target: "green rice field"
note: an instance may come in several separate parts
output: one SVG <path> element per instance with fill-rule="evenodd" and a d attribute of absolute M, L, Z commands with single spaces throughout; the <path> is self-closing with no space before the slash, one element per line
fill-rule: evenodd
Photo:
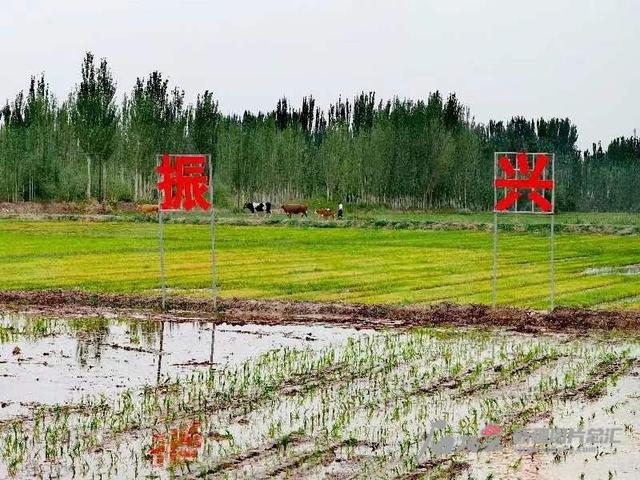
<path fill-rule="evenodd" d="M 448 301 L 459 303 L 491 303 L 492 233 L 486 231 L 365 228 L 320 228 L 286 225 L 220 225 L 215 229 L 219 293 L 221 297 L 406 304 Z M 99 292 L 156 294 L 159 287 L 158 226 L 153 223 L 1 220 L 0 225 L 0 290 L 75 289 Z M 634 235 L 580 234 L 562 232 L 556 235 L 556 305 L 640 309 L 640 239 Z M 546 309 L 549 293 L 549 236 L 543 232 L 499 232 L 499 264 L 498 303 Z M 210 276 L 210 241 L 208 225 L 167 224 L 165 228 L 167 281 L 170 294 L 205 296 L 209 294 Z"/>

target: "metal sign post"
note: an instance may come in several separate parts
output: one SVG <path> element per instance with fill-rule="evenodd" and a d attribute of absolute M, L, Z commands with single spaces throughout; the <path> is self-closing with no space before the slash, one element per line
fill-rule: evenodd
<path fill-rule="evenodd" d="M 209 193 L 211 209 L 210 222 L 211 252 L 211 276 L 213 311 L 217 312 L 217 298 L 216 265 L 215 242 L 215 214 L 214 199 L 213 176 L 213 169 L 211 159 L 211 155 L 206 155 L 209 168 L 209 174 L 210 184 Z"/>
<path fill-rule="evenodd" d="M 215 217 L 213 183 L 213 168 L 210 154 L 165 154 L 156 156 L 156 171 L 159 175 L 159 180 L 157 184 L 158 192 L 159 246 L 161 301 L 162 310 L 166 312 L 166 280 L 164 250 L 164 215 L 175 212 L 182 213 L 188 213 L 196 207 L 204 211 L 210 211 L 211 261 L 211 280 L 213 311 L 217 312 L 217 292 L 216 269 L 215 240 Z M 208 163 L 208 177 L 204 175 L 205 169 L 204 162 Z M 204 196 L 208 190 L 209 202 Z M 212 334 L 212 351 L 213 349 L 213 332 Z"/>
<path fill-rule="evenodd" d="M 555 223 L 555 153 L 552 154 L 551 173 L 551 178 L 553 183 L 553 187 L 551 191 L 552 212 L 550 216 L 550 306 L 551 312 L 555 307 L 555 241 L 554 237 Z"/>
<path fill-rule="evenodd" d="M 217 315 L 217 280 L 215 242 L 215 213 L 214 200 L 213 177 L 213 169 L 211 159 L 211 155 L 207 155 L 207 159 L 209 167 L 209 172 L 210 186 L 209 190 L 211 207 L 210 224 L 211 250 L 211 276 L 212 298 L 214 315 Z M 210 353 L 210 364 L 213 364 L 214 358 L 215 333 L 216 327 L 215 322 L 212 325 Z"/>
<path fill-rule="evenodd" d="M 550 215 L 550 310 L 555 308 L 555 241 L 554 237 L 555 191 L 555 154 L 541 153 L 509 152 L 494 152 L 494 214 L 493 239 L 492 304 L 494 308 L 497 304 L 498 248 L 498 213 L 504 213 Z M 502 175 L 498 175 L 498 167 L 502 171 Z M 550 166 L 550 178 L 547 177 Z M 526 191 L 528 195 L 523 196 Z"/>
<path fill-rule="evenodd" d="M 553 310 L 555 306 L 555 253 L 554 230 L 554 217 L 552 214 L 550 222 L 550 310 Z"/>
<path fill-rule="evenodd" d="M 497 303 L 497 266 L 498 244 L 498 222 L 497 213 L 494 212 L 493 238 L 493 265 L 492 298 L 492 304 L 494 308 Z"/>
<path fill-rule="evenodd" d="M 159 209 L 158 211 L 159 221 L 159 246 L 160 268 L 160 275 L 161 291 L 162 299 L 161 303 L 162 311 L 165 311 L 166 307 L 166 285 L 165 276 L 164 253 L 164 232 L 163 215 L 163 211 Z"/>

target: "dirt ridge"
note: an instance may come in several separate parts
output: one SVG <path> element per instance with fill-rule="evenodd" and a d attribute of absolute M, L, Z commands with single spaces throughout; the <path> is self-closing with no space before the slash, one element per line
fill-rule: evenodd
<path fill-rule="evenodd" d="M 493 308 L 485 305 L 460 305 L 445 303 L 422 306 L 403 306 L 372 304 L 323 303 L 294 301 L 227 299 L 218 300 L 218 312 L 213 312 L 210 299 L 185 297 L 170 297 L 168 312 L 160 312 L 160 296 L 152 296 L 94 293 L 75 290 L 44 290 L 40 291 L 16 291 L 0 292 L 0 307 L 11 310 L 28 310 L 35 313 L 75 317 L 91 315 L 100 316 L 144 313 L 146 319 L 181 321 L 203 320 L 218 323 L 242 324 L 251 323 L 267 325 L 286 324 L 323 324 L 373 329 L 404 328 L 423 326 L 494 326 L 508 328 L 527 333 L 534 333 L 542 331 L 568 331 L 609 330 L 640 331 L 640 311 L 595 310 L 582 308 L 558 308 L 549 312 L 510 307 Z"/>

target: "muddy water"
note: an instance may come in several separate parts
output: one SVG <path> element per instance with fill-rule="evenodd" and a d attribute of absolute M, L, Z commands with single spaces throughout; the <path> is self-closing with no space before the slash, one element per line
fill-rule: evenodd
<path fill-rule="evenodd" d="M 20 415 L 28 415 L 31 408 L 42 404 L 51 405 L 79 401 L 84 395 L 102 394 L 111 397 L 127 388 L 134 388 L 190 373 L 195 369 L 223 364 L 240 362 L 252 356 L 280 347 L 303 347 L 320 348 L 339 343 L 354 335 L 365 335 L 372 332 L 317 326 L 233 326 L 222 324 L 212 328 L 211 324 L 196 322 L 181 323 L 138 320 L 93 318 L 84 320 L 40 319 L 17 315 L 1 315 L 0 321 L 0 367 L 0 420 Z"/>
<path fill-rule="evenodd" d="M 640 465 L 638 461 L 640 454 L 640 413 L 639 409 L 640 373 L 637 369 L 628 376 L 623 377 L 610 390 L 608 395 L 596 402 L 568 402 L 556 411 L 554 417 L 556 428 L 567 428 L 585 432 L 584 437 L 580 436 L 571 444 L 546 446 L 541 456 L 540 467 L 541 478 L 570 478 L 577 472 L 585 478 L 597 478 L 636 479 L 640 478 Z"/>
<path fill-rule="evenodd" d="M 468 478 L 480 480 L 486 478 L 503 479 L 517 478 L 524 480 L 587 479 L 615 479 L 634 480 L 640 478 L 640 370 L 636 367 L 630 374 L 622 377 L 609 389 L 608 394 L 594 401 L 582 400 L 560 402 L 547 418 L 527 425 L 525 430 L 532 434 L 531 440 L 509 445 L 498 452 L 482 453 L 467 459 L 471 465 L 468 472 Z M 536 432 L 543 434 L 544 440 L 534 441 Z M 562 433 L 571 432 L 568 437 Z"/>

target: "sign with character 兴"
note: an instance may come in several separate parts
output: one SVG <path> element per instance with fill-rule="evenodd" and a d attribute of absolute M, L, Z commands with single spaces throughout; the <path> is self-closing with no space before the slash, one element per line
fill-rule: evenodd
<path fill-rule="evenodd" d="M 494 213 L 516 213 L 553 214 L 555 206 L 554 156 L 546 153 L 506 152 L 495 154 L 494 171 Z"/>
<path fill-rule="evenodd" d="M 522 151 L 518 152 L 494 152 L 494 178 L 493 182 L 494 192 L 493 263 L 492 301 L 494 308 L 497 304 L 498 276 L 498 214 L 506 213 L 550 215 L 550 309 L 553 310 L 555 303 L 555 257 L 554 234 L 555 194 L 555 154 L 543 153 L 530 153 Z"/>

